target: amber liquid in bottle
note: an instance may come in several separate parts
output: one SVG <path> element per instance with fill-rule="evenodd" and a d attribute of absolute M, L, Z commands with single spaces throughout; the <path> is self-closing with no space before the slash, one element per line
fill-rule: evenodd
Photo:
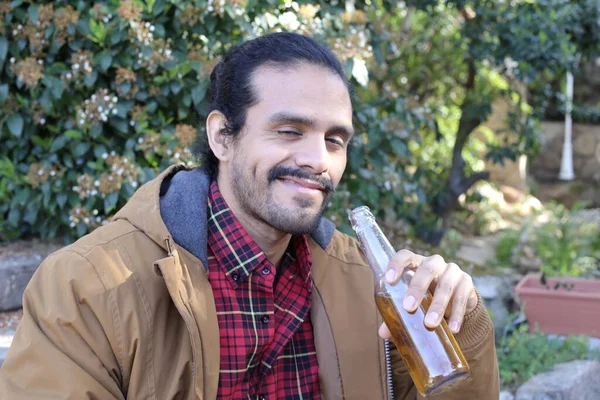
<path fill-rule="evenodd" d="M 390 285 L 384 278 L 389 260 L 395 252 L 377 225 L 372 214 L 367 207 L 359 207 L 351 212 L 350 218 L 375 277 L 375 298 L 377 306 L 392 335 L 392 339 L 403 359 L 419 393 L 425 397 L 446 391 L 469 377 L 469 366 L 445 320 L 436 329 L 430 329 L 425 326 L 424 319 L 431 301 L 431 294 L 427 295 L 415 312 L 410 313 L 404 309 L 402 305 L 410 277 L 407 273 L 396 285 Z"/>

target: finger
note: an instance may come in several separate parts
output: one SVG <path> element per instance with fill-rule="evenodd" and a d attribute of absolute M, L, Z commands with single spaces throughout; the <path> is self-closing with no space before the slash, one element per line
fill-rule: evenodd
<path fill-rule="evenodd" d="M 435 255 L 430 257 L 424 258 L 420 265 L 419 265 L 412 278 L 403 302 L 403 306 L 407 311 L 411 312 L 415 311 L 428 291 L 428 289 L 434 279 L 442 274 L 447 265 L 441 256 Z"/>
<path fill-rule="evenodd" d="M 466 311 L 469 299 L 474 292 L 474 289 L 471 277 L 466 274 L 464 274 L 455 291 L 452 303 L 452 312 L 449 319 L 449 327 L 452 333 L 458 333 L 462 325 Z"/>
<path fill-rule="evenodd" d="M 384 339 L 389 339 L 391 338 L 391 334 L 389 330 L 389 329 L 385 323 L 383 323 L 380 327 L 378 331 L 380 337 L 381 337 Z"/>
<path fill-rule="evenodd" d="M 430 305 L 424 321 L 425 325 L 430 328 L 436 328 L 440 323 L 448 305 L 454 294 L 456 288 L 461 279 L 464 274 L 457 265 L 453 263 L 449 263 L 443 273 L 440 277 Z"/>
<path fill-rule="evenodd" d="M 390 260 L 388 264 L 386 275 L 386 279 L 388 283 L 393 284 L 397 283 L 406 268 L 414 268 L 421 263 L 424 257 L 416 254 L 408 250 L 404 249 L 396 253 Z"/>
<path fill-rule="evenodd" d="M 473 286 L 473 290 L 472 288 L 471 293 L 467 302 L 466 310 L 465 313 L 468 313 L 472 311 L 477 307 L 478 303 L 478 297 L 474 285 Z M 472 283 L 472 278 L 471 281 Z"/>

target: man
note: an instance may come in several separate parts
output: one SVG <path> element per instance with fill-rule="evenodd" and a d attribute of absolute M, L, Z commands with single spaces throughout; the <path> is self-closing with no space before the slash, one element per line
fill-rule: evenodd
<path fill-rule="evenodd" d="M 351 99 L 343 69 L 331 51 L 306 37 L 282 32 L 251 40 L 230 51 L 212 73 L 210 92 L 212 104 L 200 153 L 203 167 L 191 170 L 173 166 L 140 189 L 110 223 L 50 256 L 37 271 L 24 294 L 24 316 L 0 375 L 1 399 L 194 399 L 390 399 L 417 399 L 415 388 L 396 349 L 389 351 L 380 336 L 390 337 L 375 308 L 372 275 L 355 240 L 336 231 L 321 215 L 345 169 L 348 144 L 353 134 Z M 498 377 L 492 325 L 469 276 L 439 256 L 423 257 L 401 250 L 390 264 L 389 279 L 394 282 L 405 267 L 416 271 L 404 306 L 414 310 L 432 282 L 438 285 L 425 324 L 437 327 L 445 313 L 472 369 L 472 378 L 439 399 L 498 399 Z"/>

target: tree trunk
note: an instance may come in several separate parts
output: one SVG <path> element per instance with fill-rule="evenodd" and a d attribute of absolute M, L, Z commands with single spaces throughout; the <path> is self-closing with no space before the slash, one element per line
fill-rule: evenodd
<path fill-rule="evenodd" d="M 473 60 L 468 60 L 468 75 L 465 87 L 467 96 L 461 107 L 461 116 L 452 155 L 452 163 L 447 183 L 434 209 L 438 217 L 442 219 L 442 227 L 431 234 L 427 241 L 432 245 L 438 246 L 449 227 L 450 223 L 449 219 L 452 212 L 457 208 L 459 196 L 464 193 L 478 181 L 489 178 L 489 171 L 484 171 L 478 172 L 468 176 L 464 176 L 464 169 L 465 163 L 462 152 L 468 139 L 471 134 L 482 122 L 481 118 L 471 116 L 466 111 L 469 106 L 469 93 L 474 91 L 475 87 L 476 67 Z"/>

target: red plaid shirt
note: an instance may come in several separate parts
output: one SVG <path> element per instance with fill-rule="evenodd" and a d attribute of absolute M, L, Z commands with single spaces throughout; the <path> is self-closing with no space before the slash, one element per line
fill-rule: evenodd
<path fill-rule="evenodd" d="M 305 236 L 293 236 L 289 247 L 282 259 L 278 271 L 244 229 L 229 209 L 219 190 L 217 183 L 212 182 L 208 202 L 208 262 L 209 278 L 214 294 L 220 333 L 220 377 L 218 399 L 321 399 L 318 378 L 318 365 L 310 316 L 312 285 L 310 252 Z"/>

